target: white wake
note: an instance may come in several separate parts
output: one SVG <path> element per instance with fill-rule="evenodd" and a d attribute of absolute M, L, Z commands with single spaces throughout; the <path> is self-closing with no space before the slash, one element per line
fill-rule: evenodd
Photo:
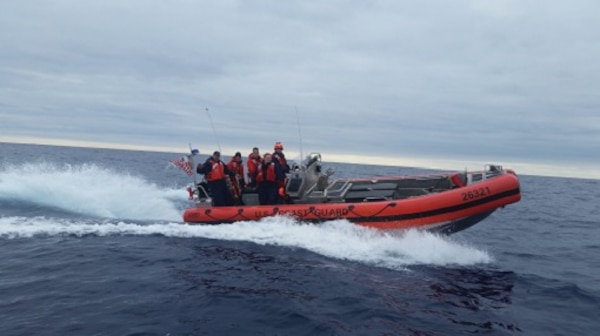
<path fill-rule="evenodd" d="M 153 224 L 141 224 L 121 222 L 107 223 L 84 223 L 45 218 L 5 217 L 0 219 L 0 239 L 23 239 L 50 236 L 115 236 L 130 235 L 141 236 L 158 234 L 168 237 L 217 239 L 227 241 L 246 241 L 264 245 L 280 246 L 284 248 L 301 248 L 332 258 L 355 261 L 390 268 L 401 268 L 408 265 L 421 264 L 446 265 L 450 264 L 467 265 L 490 262 L 492 258 L 485 251 L 450 238 L 419 231 L 408 231 L 401 236 L 393 235 L 377 230 L 357 226 L 345 220 L 327 222 L 320 225 L 305 224 L 288 217 L 270 217 L 257 222 L 242 222 L 213 226 L 191 225 L 179 223 Z"/>
<path fill-rule="evenodd" d="M 9 165 L 0 168 L 0 200 L 24 202 L 63 210 L 79 214 L 108 218 L 138 220 L 157 220 L 182 221 L 181 211 L 176 209 L 174 200 L 184 201 L 187 197 L 185 190 L 160 188 L 156 185 L 139 177 L 90 164 L 72 165 L 58 165 L 46 163 L 31 163 L 19 165 Z"/>

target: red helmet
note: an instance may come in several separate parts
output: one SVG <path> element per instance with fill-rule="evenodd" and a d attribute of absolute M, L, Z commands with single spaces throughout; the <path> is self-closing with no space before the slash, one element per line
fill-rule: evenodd
<path fill-rule="evenodd" d="M 276 142 L 274 146 L 275 151 L 276 150 L 278 149 L 282 150 L 284 149 L 282 143 L 280 142 Z"/>

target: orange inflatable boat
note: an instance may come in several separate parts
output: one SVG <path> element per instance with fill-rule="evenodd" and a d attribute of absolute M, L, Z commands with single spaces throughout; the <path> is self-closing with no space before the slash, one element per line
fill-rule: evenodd
<path fill-rule="evenodd" d="M 303 163 L 295 168 L 288 176 L 285 192 L 287 201 L 283 204 L 271 205 L 259 205 L 257 192 L 246 189 L 242 195 L 243 205 L 237 206 L 215 207 L 211 205 L 210 194 L 203 183 L 187 189 L 196 206 L 185 211 L 183 218 L 185 222 L 201 224 L 219 224 L 258 220 L 265 217 L 279 215 L 290 215 L 303 222 L 311 222 L 315 223 L 339 219 L 345 219 L 355 224 L 384 230 L 418 228 L 448 234 L 463 230 L 484 219 L 497 209 L 519 201 L 521 197 L 518 177 L 513 171 L 504 169 L 497 165 L 487 165 L 483 171 L 410 176 L 375 177 L 368 179 L 337 179 L 330 181 L 331 171 L 321 173 L 321 156 L 317 153 L 311 153 Z"/>

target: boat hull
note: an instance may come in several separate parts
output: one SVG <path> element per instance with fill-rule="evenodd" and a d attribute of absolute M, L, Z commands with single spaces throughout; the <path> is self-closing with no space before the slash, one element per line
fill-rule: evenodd
<path fill-rule="evenodd" d="M 184 222 L 210 225 L 230 223 L 241 221 L 255 221 L 266 217 L 280 215 L 290 215 L 301 221 L 315 223 L 339 219 L 345 219 L 358 225 L 384 230 L 391 230 L 416 228 L 449 234 L 465 229 L 484 219 L 497 209 L 519 201 L 521 197 L 518 178 L 513 174 L 507 173 L 487 180 L 479 181 L 466 186 L 437 193 L 403 199 L 353 203 L 284 204 L 256 206 L 206 207 L 186 209 L 183 217 Z"/>

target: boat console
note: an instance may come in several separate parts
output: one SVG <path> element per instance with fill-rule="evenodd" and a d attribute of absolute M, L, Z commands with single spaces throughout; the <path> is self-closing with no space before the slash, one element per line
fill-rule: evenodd
<path fill-rule="evenodd" d="M 506 173 L 501 165 L 487 164 L 482 172 L 458 172 L 450 175 L 446 174 L 408 177 L 404 176 L 388 177 L 379 177 L 368 179 L 342 179 L 328 180 L 334 172 L 331 168 L 322 173 L 321 153 L 312 152 L 299 164 L 294 164 L 287 178 L 285 189 L 287 203 L 305 204 L 334 203 L 359 203 L 412 198 L 445 191 L 466 186 L 476 182 L 488 179 Z M 190 192 L 190 199 L 194 199 L 197 207 L 211 207 L 211 199 L 209 191 L 204 182 L 196 185 L 195 191 Z M 245 189 L 241 195 L 243 204 L 248 206 L 259 205 L 258 196 L 256 189 Z"/>

